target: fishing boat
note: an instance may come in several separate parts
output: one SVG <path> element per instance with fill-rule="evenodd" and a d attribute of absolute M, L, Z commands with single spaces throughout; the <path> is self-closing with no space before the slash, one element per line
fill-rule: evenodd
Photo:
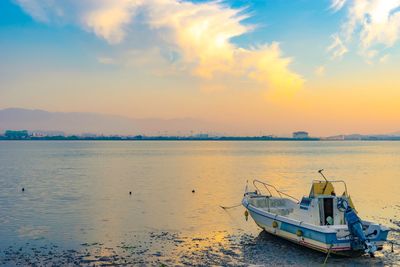
<path fill-rule="evenodd" d="M 245 216 L 250 215 L 258 226 L 269 233 L 283 238 L 303 246 L 329 254 L 331 253 L 348 256 L 359 256 L 366 253 L 373 257 L 375 251 L 382 250 L 383 246 L 387 239 L 389 228 L 377 223 L 361 220 L 348 192 L 346 183 L 341 180 L 327 180 L 321 169 L 319 172 L 324 179 L 313 181 L 309 195 L 299 200 L 292 196 L 279 190 L 273 185 L 257 180 L 252 181 L 255 191 L 250 191 L 247 184 L 242 203 L 246 209 Z M 335 187 L 341 184 L 344 192 L 338 196 Z"/>

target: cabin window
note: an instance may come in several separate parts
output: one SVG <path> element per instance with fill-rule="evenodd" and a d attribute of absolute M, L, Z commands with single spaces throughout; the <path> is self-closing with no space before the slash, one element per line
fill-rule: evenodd
<path fill-rule="evenodd" d="M 312 199 L 307 197 L 303 197 L 300 204 L 300 209 L 307 210 L 308 210 L 311 203 L 311 201 Z"/>

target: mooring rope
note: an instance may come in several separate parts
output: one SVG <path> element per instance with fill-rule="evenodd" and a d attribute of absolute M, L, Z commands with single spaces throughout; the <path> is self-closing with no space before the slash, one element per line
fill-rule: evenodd
<path fill-rule="evenodd" d="M 396 241 L 392 241 L 390 240 L 387 242 L 391 244 L 391 252 L 394 252 L 394 245 L 399 246 L 400 248 L 400 244 L 395 242 Z"/>
<path fill-rule="evenodd" d="M 226 210 L 227 209 L 235 208 L 241 206 L 242 204 L 241 203 L 233 206 L 220 206 L 221 208 Z"/>

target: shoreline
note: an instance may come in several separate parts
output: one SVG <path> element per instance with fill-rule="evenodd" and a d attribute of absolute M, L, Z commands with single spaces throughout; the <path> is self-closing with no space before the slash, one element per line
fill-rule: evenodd
<path fill-rule="evenodd" d="M 318 138 L 302 139 L 280 138 L 271 139 L 255 138 L 206 138 L 208 139 L 200 138 L 147 138 L 143 139 L 127 138 L 39 138 L 17 139 L 10 139 L 0 138 L 0 141 L 132 141 L 136 142 L 159 141 L 183 141 L 187 142 L 194 141 L 232 141 L 248 141 L 253 142 L 257 141 L 270 142 L 329 142 L 379 142 L 392 141 L 396 142 L 400 141 L 400 138 L 386 139 L 374 139 L 340 140 L 322 139 Z"/>

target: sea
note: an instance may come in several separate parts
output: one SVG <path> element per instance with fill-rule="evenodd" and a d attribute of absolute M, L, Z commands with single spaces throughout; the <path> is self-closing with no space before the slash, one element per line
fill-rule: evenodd
<path fill-rule="evenodd" d="M 318 266 L 324 262 L 326 255 L 297 245 L 270 235 L 258 228 L 252 219 L 244 216 L 244 209 L 240 204 L 246 185 L 257 179 L 273 184 L 284 192 L 299 198 L 309 193 L 313 179 L 321 179 L 318 170 L 323 169 L 327 179 L 344 180 L 360 217 L 383 224 L 392 229 L 388 237 L 395 245 L 388 244 L 373 258 L 366 256 L 351 258 L 332 256 L 326 261 L 333 266 L 391 266 L 400 265 L 400 158 L 400 142 L 391 141 L 105 141 L 0 141 L 0 266 L 207 266 L 273 266 Z"/>

